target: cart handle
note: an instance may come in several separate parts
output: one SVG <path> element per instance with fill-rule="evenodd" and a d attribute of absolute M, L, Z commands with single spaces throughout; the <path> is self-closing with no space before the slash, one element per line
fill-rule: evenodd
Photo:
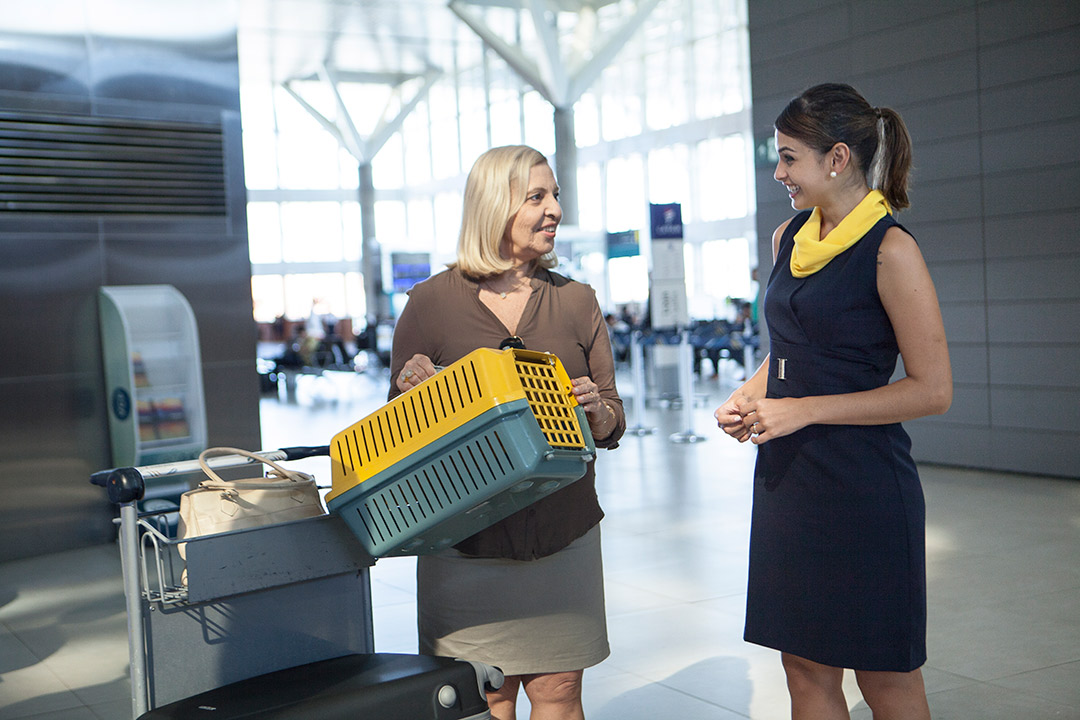
<path fill-rule="evenodd" d="M 125 467 L 108 469 L 93 473 L 89 478 L 92 484 L 105 488 L 110 502 L 118 504 L 140 500 L 145 492 L 145 478 L 159 477 L 187 469 L 201 470 L 196 460 L 139 467 Z M 269 451 L 260 451 L 255 454 L 270 460 L 285 461 L 329 455 L 329 445 L 321 446 L 292 446 Z M 230 462 L 234 464 L 246 464 L 253 461 L 249 458 L 238 456 L 223 456 L 212 460 L 210 464 L 229 466 Z"/>
<path fill-rule="evenodd" d="M 126 467 L 102 471 L 92 474 L 90 479 L 91 483 L 105 488 L 109 501 L 115 504 L 121 504 L 128 503 L 142 499 L 145 491 L 145 483 L 142 473 L 135 467 Z"/>

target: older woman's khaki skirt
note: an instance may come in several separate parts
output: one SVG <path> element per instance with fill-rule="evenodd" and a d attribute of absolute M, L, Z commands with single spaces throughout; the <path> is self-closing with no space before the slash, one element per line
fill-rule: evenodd
<path fill-rule="evenodd" d="M 600 663 L 610 652 L 607 638 L 599 525 L 554 555 L 532 561 L 521 561 L 471 557 L 454 550 L 418 558 L 418 624 L 420 653 L 484 662 L 500 668 L 507 675 L 564 672 L 582 669 Z"/>

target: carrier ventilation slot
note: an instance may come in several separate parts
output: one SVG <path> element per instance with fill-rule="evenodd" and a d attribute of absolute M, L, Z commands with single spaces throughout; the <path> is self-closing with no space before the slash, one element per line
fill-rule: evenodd
<path fill-rule="evenodd" d="M 387 542 L 438 514 L 446 507 L 466 507 L 473 497 L 481 493 L 505 474 L 515 469 L 512 459 L 506 450 L 497 430 L 492 430 L 446 455 L 397 480 L 392 484 L 366 499 L 356 511 L 373 543 Z"/>
<path fill-rule="evenodd" d="M 468 363 L 440 372 L 430 379 L 417 391 L 398 403 L 390 404 L 373 414 L 338 441 L 336 451 L 343 467 L 353 474 L 403 444 L 411 441 L 483 398 L 483 393 L 474 362 Z"/>
<path fill-rule="evenodd" d="M 8 212 L 48 214 L 224 216 L 227 211 L 223 135 L 220 125 L 139 120 L 92 116 L 35 114 L 0 112 L 0 207 Z"/>
<path fill-rule="evenodd" d="M 585 443 L 581 429 L 565 389 L 558 380 L 553 364 L 524 361 L 519 359 L 514 362 L 519 378 L 524 389 L 527 401 L 548 444 L 554 448 L 575 449 L 584 449 Z"/>

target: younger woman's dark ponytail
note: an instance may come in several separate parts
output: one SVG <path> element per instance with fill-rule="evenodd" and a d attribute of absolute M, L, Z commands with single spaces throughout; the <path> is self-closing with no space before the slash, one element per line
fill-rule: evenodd
<path fill-rule="evenodd" d="M 910 206 L 908 195 L 908 181 L 912 160 L 912 140 L 900 115 L 890 108 L 878 108 L 882 124 L 883 146 L 883 160 L 880 178 L 870 178 L 870 183 L 879 180 L 879 188 L 893 209 L 902 209 Z"/>

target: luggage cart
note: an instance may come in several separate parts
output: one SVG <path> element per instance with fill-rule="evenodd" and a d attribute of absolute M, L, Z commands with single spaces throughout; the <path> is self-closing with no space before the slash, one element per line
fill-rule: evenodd
<path fill-rule="evenodd" d="M 183 540 L 186 558 L 180 557 L 167 512 L 138 512 L 147 479 L 169 475 L 178 481 L 188 477 L 193 485 L 204 476 L 196 460 L 158 465 L 107 470 L 91 475 L 91 483 L 104 487 L 110 501 L 120 506 L 119 531 L 125 597 L 127 607 L 133 718 L 149 720 L 211 716 L 217 720 L 237 718 L 352 718 L 466 720 L 490 718 L 484 690 L 501 686 L 502 674 L 490 666 L 444 658 L 374 652 L 369 569 L 375 562 L 338 517 L 328 515 Z M 327 454 L 324 447 L 264 451 L 257 454 L 275 462 Z M 239 456 L 218 456 L 208 460 L 213 469 L 227 477 L 255 461 Z"/>

